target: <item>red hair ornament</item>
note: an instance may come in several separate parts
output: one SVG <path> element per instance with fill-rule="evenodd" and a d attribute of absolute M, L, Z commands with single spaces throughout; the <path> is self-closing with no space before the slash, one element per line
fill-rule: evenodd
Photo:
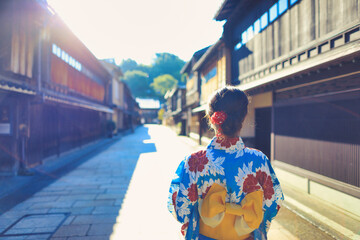
<path fill-rule="evenodd" d="M 210 118 L 210 122 L 213 124 L 219 125 L 218 126 L 218 134 L 215 135 L 220 136 L 222 135 L 222 130 L 221 125 L 223 124 L 227 117 L 227 114 L 225 112 L 221 111 L 217 112 L 214 112 Z"/>

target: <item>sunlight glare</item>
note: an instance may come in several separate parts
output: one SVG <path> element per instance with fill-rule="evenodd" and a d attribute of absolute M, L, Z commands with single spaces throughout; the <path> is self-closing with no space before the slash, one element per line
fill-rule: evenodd
<path fill-rule="evenodd" d="M 176 1 L 157 0 L 153 1 L 129 1 L 107 0 L 103 1 L 95 0 L 48 0 L 49 3 L 56 11 L 77 36 L 94 54 L 97 58 L 114 58 L 118 61 L 122 59 L 132 58 L 140 63 L 150 64 L 152 60 L 157 52 L 169 52 L 174 54 L 186 61 L 190 58 L 195 51 L 214 43 L 221 37 L 223 23 L 213 20 L 214 15 L 221 5 L 222 0 L 210 1 L 204 0 L 190 1 L 192 0 Z"/>

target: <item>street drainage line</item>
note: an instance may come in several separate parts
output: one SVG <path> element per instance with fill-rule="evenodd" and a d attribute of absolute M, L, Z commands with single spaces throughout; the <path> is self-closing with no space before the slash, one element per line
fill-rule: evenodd
<path fill-rule="evenodd" d="M 287 205 L 286 202 L 291 204 L 300 209 L 304 212 L 312 216 L 318 220 L 319 221 L 333 229 L 334 229 L 341 234 L 351 239 L 358 240 L 360 240 L 360 235 L 357 234 L 346 228 L 326 217 L 313 210 L 292 198 L 286 195 L 284 204 L 287 208 L 295 213 L 312 224 L 328 234 L 337 239 L 339 239 L 338 238 L 334 236 L 326 230 L 320 226 L 318 226 L 312 221 L 296 210 Z"/>

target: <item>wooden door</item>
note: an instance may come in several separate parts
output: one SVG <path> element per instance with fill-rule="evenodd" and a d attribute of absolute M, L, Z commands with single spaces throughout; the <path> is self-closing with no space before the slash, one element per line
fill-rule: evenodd
<path fill-rule="evenodd" d="M 255 148 L 259 149 L 260 150 L 270 158 L 271 132 L 271 108 L 269 107 L 267 108 L 261 108 L 255 109 Z"/>

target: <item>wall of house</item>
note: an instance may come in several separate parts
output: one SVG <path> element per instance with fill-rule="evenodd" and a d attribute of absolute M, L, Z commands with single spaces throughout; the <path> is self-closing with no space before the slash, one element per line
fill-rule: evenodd
<path fill-rule="evenodd" d="M 219 46 L 215 55 L 213 58 L 209 59 L 201 71 L 201 77 L 202 81 L 201 88 L 201 104 L 206 104 L 214 92 L 223 87 L 227 84 L 229 77 L 229 64 L 226 60 L 230 57 L 228 51 L 223 44 Z M 215 71 L 215 74 L 212 74 L 210 79 L 208 75 Z"/>
<path fill-rule="evenodd" d="M 69 90 L 69 92 L 73 91 L 74 92 L 85 97 L 102 102 L 105 100 L 105 89 L 104 85 L 100 81 L 96 81 L 85 74 L 84 71 L 85 66 L 78 68 L 74 67 L 62 59 L 62 54 L 60 58 L 58 55 L 52 54 L 51 59 L 51 82 L 62 86 Z"/>
<path fill-rule="evenodd" d="M 267 65 L 276 59 L 286 57 L 290 54 L 301 51 L 310 45 L 328 38 L 338 33 L 352 28 L 358 23 L 360 18 L 359 11 L 360 4 L 359 0 L 338 1 L 336 0 L 303 0 L 293 1 L 281 0 L 276 2 L 274 6 L 274 1 L 263 1 L 249 9 L 248 14 L 243 16 L 237 26 L 233 31 L 232 39 L 238 39 L 239 47 L 233 52 L 237 59 L 240 76 Z M 345 39 L 340 39 L 332 44 L 338 45 Z M 276 16 L 274 20 L 270 23 L 271 15 Z M 262 17 L 267 14 L 265 17 L 266 21 L 262 21 Z M 324 50 L 331 47 L 327 45 Z M 296 2 L 292 6 L 290 2 Z M 298 59 L 294 59 L 291 61 L 298 61 Z M 316 54 L 315 51 L 310 54 Z"/>
<path fill-rule="evenodd" d="M 255 115 L 256 109 L 267 108 L 271 107 L 273 103 L 273 96 L 272 92 L 265 92 L 267 93 L 258 94 L 253 96 L 249 96 L 248 114 L 247 115 L 244 121 L 243 126 L 241 132 L 241 137 L 243 138 L 245 145 L 249 146 L 250 147 L 255 147 L 256 127 L 257 125 L 255 120 L 256 116 Z"/>
<path fill-rule="evenodd" d="M 43 15 L 40 10 L 40 6 L 36 6 L 30 2 L 3 0 L 0 4 L 0 26 L 1 30 L 0 37 L 0 72 L 10 72 L 22 76 L 29 83 L 36 86 L 36 82 L 33 78 L 36 74 L 34 67 L 36 66 L 37 52 L 39 48 L 38 43 L 42 32 L 40 23 L 41 23 Z"/>
<path fill-rule="evenodd" d="M 360 165 L 359 159 L 360 143 L 358 135 L 360 123 L 360 91 L 354 91 L 350 93 L 336 93 L 324 95 L 310 96 L 305 100 L 295 98 L 279 101 L 276 105 L 274 112 L 274 117 L 275 123 L 274 130 L 275 136 L 274 141 L 275 155 L 275 159 L 343 182 L 349 184 L 360 187 L 359 168 L 355 167 Z M 321 87 L 315 85 L 313 88 Z"/>

